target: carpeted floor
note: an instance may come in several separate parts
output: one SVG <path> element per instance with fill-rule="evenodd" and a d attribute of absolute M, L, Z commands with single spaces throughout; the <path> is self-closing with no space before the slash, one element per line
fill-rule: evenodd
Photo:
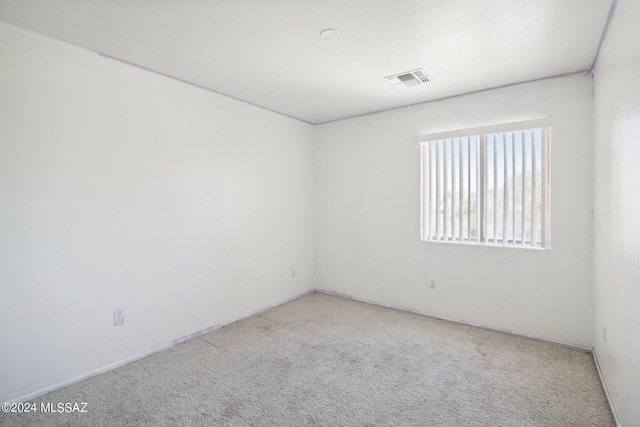
<path fill-rule="evenodd" d="M 87 402 L 86 413 L 59 413 L 0 414 L 0 426 L 40 425 L 45 426 L 158 426 L 162 425 L 295 426 L 313 425 L 342 426 L 614 426 L 591 355 L 570 349 L 317 293 L 162 352 L 39 398 L 34 403 Z"/>

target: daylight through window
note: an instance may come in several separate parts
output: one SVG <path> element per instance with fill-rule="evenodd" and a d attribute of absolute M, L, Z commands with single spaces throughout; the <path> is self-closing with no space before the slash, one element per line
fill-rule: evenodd
<path fill-rule="evenodd" d="M 422 163 L 422 240 L 517 247 L 550 248 L 549 207 L 549 170 L 550 118 L 466 130 L 420 136 Z"/>

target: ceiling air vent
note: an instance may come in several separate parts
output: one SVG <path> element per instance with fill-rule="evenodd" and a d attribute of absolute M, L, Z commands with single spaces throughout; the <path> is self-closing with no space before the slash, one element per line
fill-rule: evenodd
<path fill-rule="evenodd" d="M 397 88 L 409 88 L 418 86 L 423 85 L 430 80 L 422 68 L 413 70 L 390 76 L 384 78 L 392 85 Z"/>

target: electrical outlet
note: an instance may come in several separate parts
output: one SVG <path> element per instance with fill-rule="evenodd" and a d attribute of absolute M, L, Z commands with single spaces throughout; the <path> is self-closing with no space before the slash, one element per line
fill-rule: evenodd
<path fill-rule="evenodd" d="M 606 325 L 603 325 L 602 329 L 603 333 L 603 341 L 606 345 L 607 337 L 607 329 Z"/>
<path fill-rule="evenodd" d="M 291 277 L 295 277 L 295 267 L 293 264 L 291 267 Z"/>
<path fill-rule="evenodd" d="M 114 326 L 122 325 L 124 323 L 124 319 L 123 308 L 116 308 L 113 313 L 114 315 Z"/>
<path fill-rule="evenodd" d="M 426 280 L 426 284 L 429 289 L 436 289 L 436 286 L 435 279 L 431 277 L 427 277 Z"/>

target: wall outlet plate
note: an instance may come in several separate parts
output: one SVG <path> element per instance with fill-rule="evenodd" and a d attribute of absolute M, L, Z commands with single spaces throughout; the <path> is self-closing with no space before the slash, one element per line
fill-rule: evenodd
<path fill-rule="evenodd" d="M 114 326 L 122 325 L 124 323 L 124 319 L 123 308 L 116 308 L 113 313 L 114 317 Z"/>
<path fill-rule="evenodd" d="M 436 289 L 436 283 L 434 278 L 432 277 L 427 277 L 426 280 L 426 284 L 429 289 Z"/>

